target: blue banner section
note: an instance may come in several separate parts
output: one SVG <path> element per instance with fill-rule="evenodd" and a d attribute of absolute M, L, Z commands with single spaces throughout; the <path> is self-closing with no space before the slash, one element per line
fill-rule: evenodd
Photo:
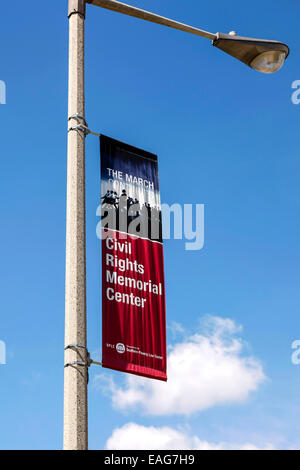
<path fill-rule="evenodd" d="M 136 197 L 140 204 L 148 203 L 160 209 L 159 182 L 158 177 L 157 156 L 153 154 L 119 142 L 105 136 L 101 136 L 101 169 L 102 191 L 102 196 L 104 196 L 107 190 L 114 189 L 119 197 L 125 191 L 131 191 L 127 195 L 135 200 Z"/>
<path fill-rule="evenodd" d="M 101 195 L 103 228 L 107 228 L 162 242 L 161 209 L 159 186 L 157 156 L 153 154 L 120 142 L 102 135 L 100 139 L 101 155 Z"/>

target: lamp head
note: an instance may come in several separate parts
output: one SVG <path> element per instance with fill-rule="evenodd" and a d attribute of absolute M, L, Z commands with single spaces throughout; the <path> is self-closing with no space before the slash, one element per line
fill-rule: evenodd
<path fill-rule="evenodd" d="M 220 49 L 246 64 L 246 65 L 263 73 L 272 73 L 278 71 L 282 66 L 289 53 L 289 49 L 287 45 L 276 41 L 258 39 L 236 36 L 233 31 L 229 34 L 217 33 L 212 45 Z"/>

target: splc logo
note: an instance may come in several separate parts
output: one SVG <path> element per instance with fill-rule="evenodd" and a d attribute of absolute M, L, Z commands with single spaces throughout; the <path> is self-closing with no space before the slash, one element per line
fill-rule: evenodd
<path fill-rule="evenodd" d="M 6 104 L 6 85 L 4 81 L 0 80 L 0 104 Z"/>
<path fill-rule="evenodd" d="M 116 349 L 119 354 L 121 354 L 125 353 L 125 345 L 121 343 L 119 343 L 116 345 Z"/>

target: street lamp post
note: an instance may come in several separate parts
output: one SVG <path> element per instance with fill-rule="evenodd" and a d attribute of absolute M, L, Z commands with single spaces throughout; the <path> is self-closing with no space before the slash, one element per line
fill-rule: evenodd
<path fill-rule="evenodd" d="M 64 389 L 64 450 L 84 450 L 88 448 L 88 418 L 87 391 L 89 356 L 87 349 L 86 318 L 86 289 L 85 180 L 85 128 L 79 125 L 85 125 L 84 55 L 84 30 L 86 3 L 180 30 L 212 40 L 213 45 L 259 71 L 265 73 L 272 73 L 280 69 L 289 53 L 288 47 L 281 42 L 239 37 L 234 33 L 226 34 L 218 33 L 214 34 L 113 0 L 69 0 L 69 81 L 68 104 L 68 141 L 66 251 L 65 319 L 65 366 Z"/>
<path fill-rule="evenodd" d="M 85 137 L 84 133 L 74 130 L 68 131 L 67 194 L 66 250 L 65 318 L 65 363 L 64 386 L 64 449 L 87 450 L 88 442 L 87 415 L 87 380 L 88 368 L 82 364 L 87 364 L 86 319 L 86 276 L 85 231 Z M 68 123 L 69 129 L 76 127 L 81 119 L 85 114 L 84 69 L 84 42 L 85 0 L 69 0 L 69 64 Z"/>

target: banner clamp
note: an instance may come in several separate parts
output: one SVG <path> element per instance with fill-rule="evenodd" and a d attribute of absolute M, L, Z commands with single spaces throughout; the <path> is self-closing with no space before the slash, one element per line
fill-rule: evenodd
<path fill-rule="evenodd" d="M 76 365 L 80 366 L 84 366 L 88 367 L 89 366 L 88 363 L 83 362 L 79 361 L 74 361 L 72 362 L 67 363 L 64 365 L 64 369 L 65 368 L 69 366 L 73 366 Z"/>
<path fill-rule="evenodd" d="M 75 348 L 73 349 L 81 348 L 86 350 L 87 352 L 87 361 L 86 363 L 82 361 L 77 361 L 65 364 L 64 368 L 65 367 L 73 365 L 78 365 L 83 366 L 90 367 L 91 364 L 100 365 L 100 366 L 104 365 L 100 362 L 95 361 L 90 358 L 90 354 L 86 346 L 78 344 L 69 344 L 63 349 L 65 350 Z M 81 354 L 80 357 L 82 357 Z"/>
<path fill-rule="evenodd" d="M 69 366 L 82 366 L 89 367 L 90 356 L 86 346 L 78 344 L 68 344 L 64 349 L 65 351 L 69 349 L 76 349 L 81 348 L 86 350 L 87 352 L 87 362 L 84 362 L 84 358 L 77 350 L 77 352 L 82 360 L 83 361 L 76 361 L 70 362 L 65 364 L 64 367 L 65 368 Z"/>
<path fill-rule="evenodd" d="M 96 133 L 90 130 L 86 121 L 85 118 L 77 113 L 75 113 L 68 118 L 68 122 L 69 121 L 72 119 L 76 119 L 77 121 L 78 122 L 83 121 L 83 123 L 80 123 L 77 125 L 68 129 L 68 132 L 74 130 L 83 132 L 85 136 L 89 134 L 96 135 L 94 136 L 100 137 L 101 135 L 100 133 Z"/>
<path fill-rule="evenodd" d="M 77 113 L 76 113 L 72 115 L 68 118 L 68 122 L 69 121 L 72 119 L 76 119 L 77 121 L 82 120 L 83 120 L 85 125 L 87 125 L 85 118 L 85 117 L 82 116 Z"/>
<path fill-rule="evenodd" d="M 100 137 L 101 135 L 100 133 L 96 133 L 90 130 L 86 125 L 82 124 L 79 124 L 73 127 L 69 128 L 68 133 L 69 131 L 78 130 L 83 132 L 85 136 L 89 134 L 91 134 L 95 136 Z"/>
<path fill-rule="evenodd" d="M 66 350 L 72 348 L 80 348 L 87 349 L 86 346 L 85 346 L 78 344 L 71 344 L 67 345 L 64 349 Z"/>

